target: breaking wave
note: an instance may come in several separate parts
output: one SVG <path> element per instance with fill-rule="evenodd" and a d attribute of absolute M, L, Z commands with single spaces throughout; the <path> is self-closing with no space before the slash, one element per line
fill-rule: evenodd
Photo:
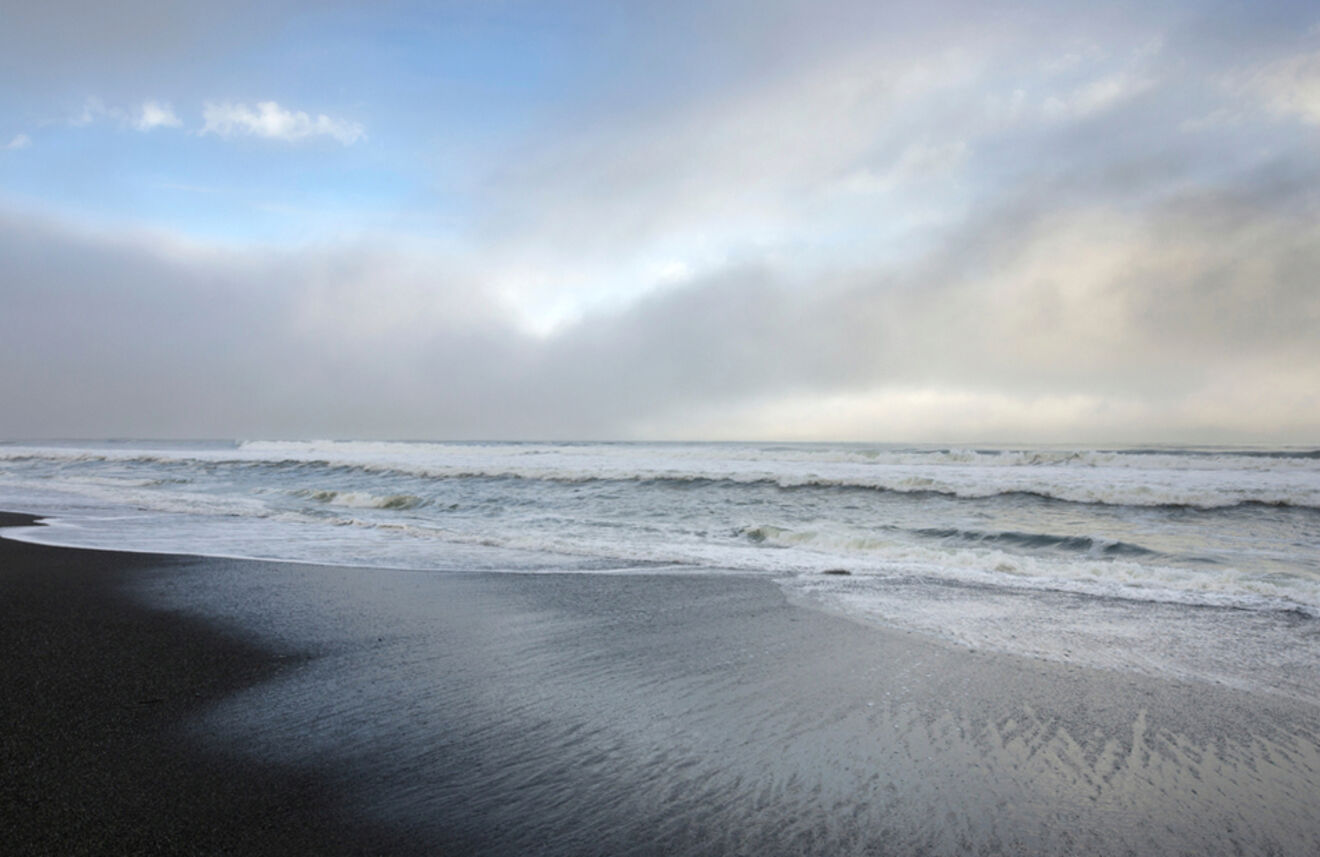
<path fill-rule="evenodd" d="M 424 444 L 323 442 L 246 442 L 236 447 L 209 451 L 173 451 L 93 450 L 17 447 L 0 450 L 2 463 L 155 464 L 182 469 L 223 467 L 265 469 L 274 472 L 323 472 L 328 476 L 359 473 L 438 480 L 488 480 L 509 479 L 566 483 L 632 482 L 681 487 L 710 484 L 765 486 L 786 490 L 858 490 L 976 500 L 1015 495 L 1076 504 L 1201 509 L 1225 509 L 1249 505 L 1320 509 L 1320 458 L 1307 451 L 1246 450 L 1210 452 L 1154 450 L 1045 452 L 969 450 L 898 451 L 880 450 L 799 450 L 776 456 L 754 447 L 734 449 L 608 445 L 553 447 L 516 445 Z"/>

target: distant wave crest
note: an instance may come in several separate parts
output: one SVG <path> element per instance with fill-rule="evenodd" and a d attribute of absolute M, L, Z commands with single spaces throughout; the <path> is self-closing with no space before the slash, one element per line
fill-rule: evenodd
<path fill-rule="evenodd" d="M 1261 451 L 1206 452 L 1157 450 L 1112 451 L 860 450 L 831 448 L 766 452 L 754 447 L 710 448 L 591 445 L 547 448 L 535 445 L 472 445 L 324 442 L 246 442 L 238 447 L 202 452 L 16 448 L 0 449 L 0 462 L 48 461 L 74 464 L 104 462 L 158 464 L 176 468 L 233 467 L 339 474 L 356 472 L 427 479 L 512 479 L 567 483 L 634 482 L 688 489 L 700 485 L 769 487 L 786 490 L 862 490 L 974 500 L 1015 495 L 1069 503 L 1210 510 L 1252 505 L 1320 510 L 1320 457 L 1309 451 Z M 395 499 L 398 508 L 408 508 L 409 499 Z"/>

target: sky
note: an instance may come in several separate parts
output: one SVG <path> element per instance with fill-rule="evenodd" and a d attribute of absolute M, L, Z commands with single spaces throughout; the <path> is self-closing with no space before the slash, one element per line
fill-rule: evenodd
<path fill-rule="evenodd" d="M 1320 444 L 1320 6 L 1308 2 L 741 2 L 224 2 L 0 0 L 0 438 L 745 439 L 920 442 Z"/>

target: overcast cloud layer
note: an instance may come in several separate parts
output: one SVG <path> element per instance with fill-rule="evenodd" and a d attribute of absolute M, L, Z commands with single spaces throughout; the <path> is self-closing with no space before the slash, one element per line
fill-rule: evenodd
<path fill-rule="evenodd" d="M 0 437 L 746 438 L 967 441 L 1320 443 L 1320 14 L 1312 3 L 1153 3 L 1067 8 L 1057 3 L 678 3 L 657 11 L 594 3 L 218 5 L 133 2 L 116 9 L 70 1 L 4 5 L 0 73 Z"/>

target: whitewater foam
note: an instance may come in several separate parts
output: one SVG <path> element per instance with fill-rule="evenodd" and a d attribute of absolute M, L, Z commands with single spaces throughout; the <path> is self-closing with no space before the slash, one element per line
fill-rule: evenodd
<path fill-rule="evenodd" d="M 841 451 L 799 450 L 769 458 L 756 447 L 623 445 L 426 444 L 342 442 L 248 442 L 213 450 L 87 450 L 41 447 L 0 448 L 0 461 L 199 465 L 262 465 L 275 468 L 314 467 L 436 479 L 521 479 L 575 483 L 601 481 L 649 481 L 761 483 L 781 488 L 864 489 L 912 494 L 933 493 L 968 499 L 1015 493 L 1084 504 L 1218 508 L 1249 504 L 1320 508 L 1320 460 L 1305 451 L 1291 456 L 1222 452 L 1167 454 L 1076 451 Z"/>

